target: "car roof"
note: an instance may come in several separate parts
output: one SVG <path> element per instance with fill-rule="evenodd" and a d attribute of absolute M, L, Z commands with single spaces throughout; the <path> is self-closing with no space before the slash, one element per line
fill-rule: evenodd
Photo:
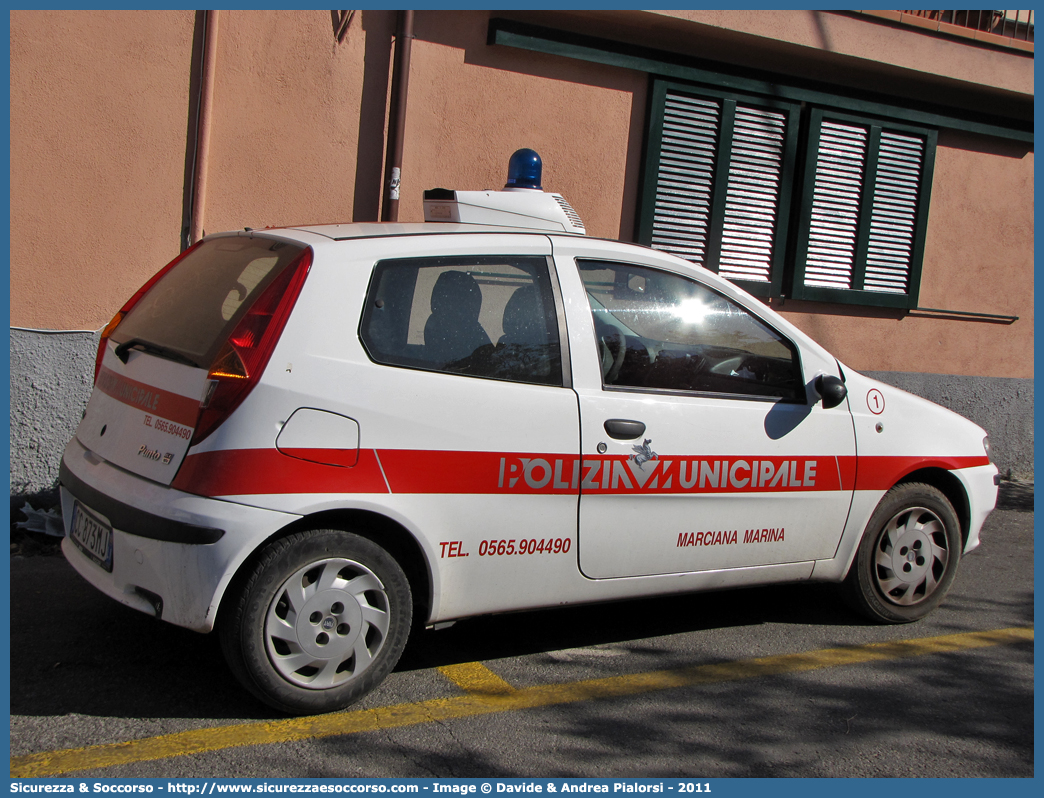
<path fill-rule="evenodd" d="M 526 227 L 512 227 L 438 222 L 430 223 L 362 222 L 358 223 L 324 224 L 312 225 L 295 225 L 279 228 L 269 228 L 249 232 L 268 233 L 298 231 L 324 237 L 336 241 L 366 238 L 418 235 L 473 234 L 518 234 L 563 235 L 584 238 L 583 234 L 570 232 Z"/>

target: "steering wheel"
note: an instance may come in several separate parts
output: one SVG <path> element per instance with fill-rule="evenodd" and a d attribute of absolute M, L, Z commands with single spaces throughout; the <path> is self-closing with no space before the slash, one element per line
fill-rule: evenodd
<path fill-rule="evenodd" d="M 604 383 L 611 384 L 617 379 L 622 369 L 627 352 L 626 342 L 623 333 L 614 326 L 602 323 L 599 327 L 599 339 L 600 345 L 606 348 L 613 357 L 613 361 L 608 370 L 603 376 Z"/>

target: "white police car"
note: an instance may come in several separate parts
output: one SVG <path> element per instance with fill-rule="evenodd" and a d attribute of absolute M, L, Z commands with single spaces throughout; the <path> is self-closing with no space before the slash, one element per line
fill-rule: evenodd
<path fill-rule="evenodd" d="M 561 197 L 539 191 L 539 158 L 531 151 L 518 152 L 504 192 L 426 192 L 426 224 L 349 224 L 213 234 L 178 257 L 138 291 L 106 328 L 98 351 L 95 390 L 61 466 L 65 556 L 88 581 L 122 603 L 201 633 L 217 629 L 230 666 L 249 690 L 280 711 L 310 713 L 342 708 L 377 685 L 394 667 L 412 626 L 518 609 L 799 580 L 841 581 L 852 604 L 880 622 L 915 621 L 939 604 L 996 500 L 996 474 L 982 429 L 947 410 L 849 370 L 798 329 L 730 283 L 675 257 L 634 245 L 587 238 L 579 217 Z"/>

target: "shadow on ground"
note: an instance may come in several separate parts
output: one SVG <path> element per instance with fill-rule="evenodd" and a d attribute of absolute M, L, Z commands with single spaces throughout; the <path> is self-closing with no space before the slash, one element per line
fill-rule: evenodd
<path fill-rule="evenodd" d="M 72 570 L 48 540 L 32 548 L 23 539 L 12 545 L 33 556 L 13 555 L 11 573 L 11 715 L 46 716 L 71 714 L 115 718 L 259 719 L 275 716 L 248 695 L 229 674 L 215 635 L 200 635 L 153 619 L 121 605 L 96 591 Z M 422 631 L 413 637 L 396 670 L 399 674 L 462 662 L 500 660 L 592 646 L 619 646 L 640 657 L 642 668 L 677 667 L 677 656 L 664 659 L 661 648 L 649 643 L 653 638 L 708 631 L 692 651 L 693 662 L 716 658 L 713 644 L 705 643 L 732 631 L 774 626 L 774 634 L 804 634 L 854 643 L 877 634 L 840 602 L 832 585 L 802 584 L 648 599 L 474 618 L 442 631 Z M 1014 573 L 1032 546 L 1032 525 L 1017 518 L 1033 509 L 1033 484 L 1002 485 L 1003 506 L 1016 511 L 999 528 L 1026 527 L 1019 544 L 1000 549 L 994 532 L 944 605 L 945 615 L 935 616 L 935 632 L 920 631 L 912 636 L 980 628 L 983 613 L 993 625 L 1033 624 L 1033 586 Z M 976 568 L 1010 575 L 1011 583 L 987 576 L 983 589 L 973 588 Z"/>

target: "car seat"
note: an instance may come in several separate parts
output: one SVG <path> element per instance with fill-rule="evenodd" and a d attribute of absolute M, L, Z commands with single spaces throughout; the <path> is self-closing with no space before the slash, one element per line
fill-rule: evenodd
<path fill-rule="evenodd" d="M 500 344 L 509 344 L 547 346 L 548 340 L 546 324 L 536 285 L 530 285 L 517 288 L 506 304 L 503 317 L 503 327 L 504 333 L 499 340 Z"/>
<path fill-rule="evenodd" d="M 424 333 L 425 353 L 428 360 L 441 366 L 467 357 L 480 347 L 491 344 L 490 338 L 478 320 L 482 304 L 481 290 L 475 278 L 469 273 L 458 271 L 446 271 L 439 276 L 432 291 L 430 302 L 431 314 L 425 324 Z"/>

